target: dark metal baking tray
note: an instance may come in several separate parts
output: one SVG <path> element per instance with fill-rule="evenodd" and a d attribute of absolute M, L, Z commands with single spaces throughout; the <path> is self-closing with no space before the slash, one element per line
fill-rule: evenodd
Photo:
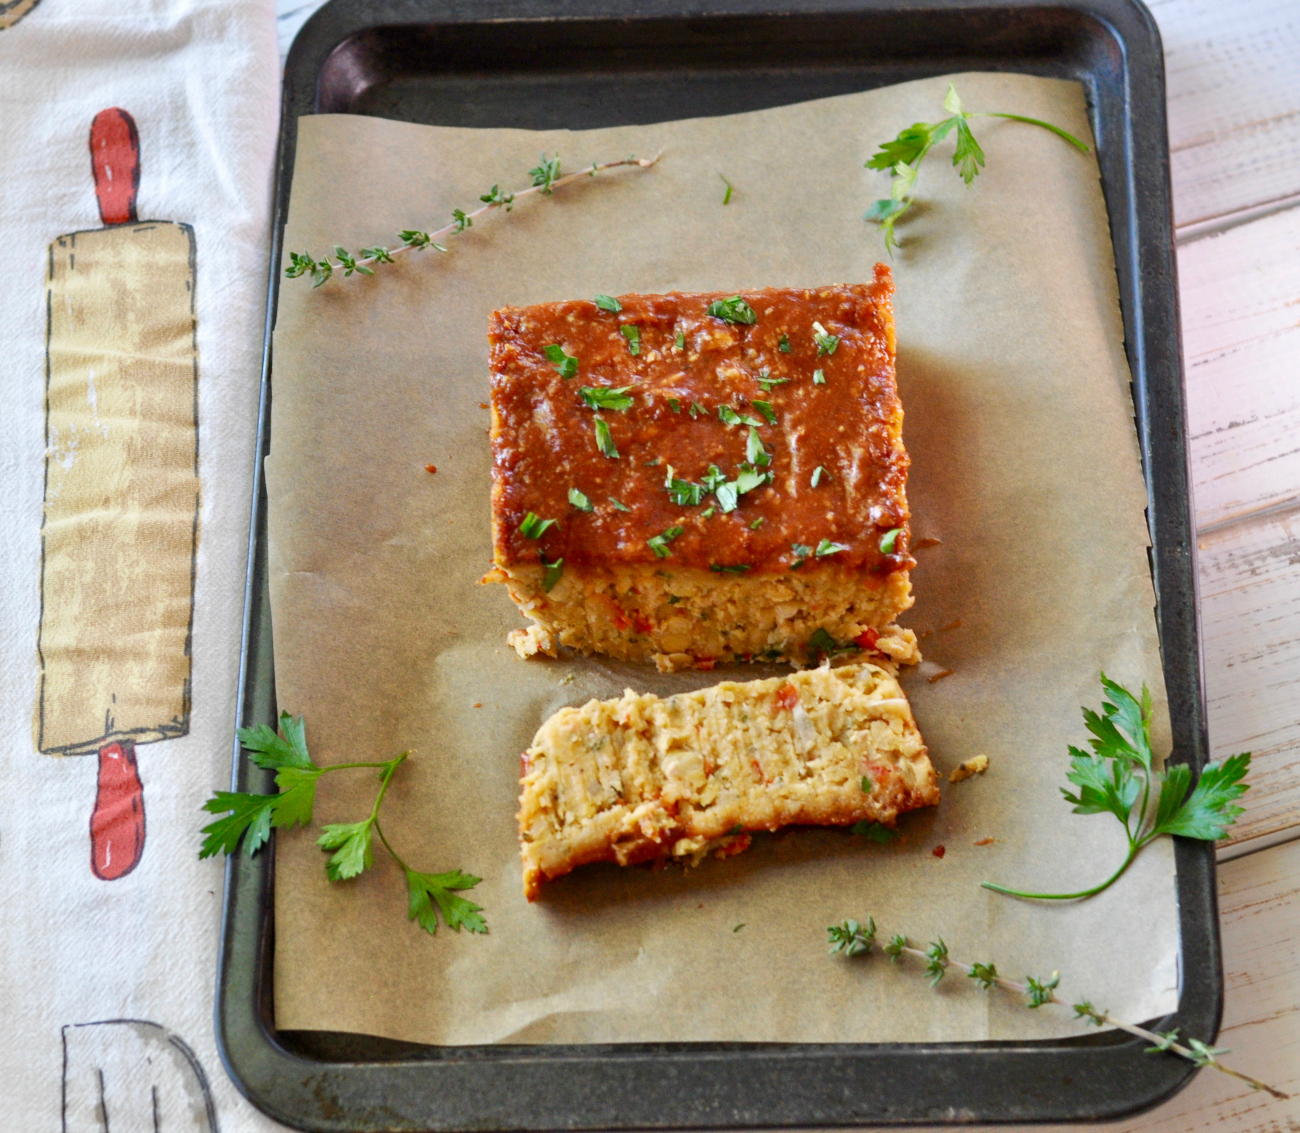
<path fill-rule="evenodd" d="M 302 28 L 287 59 L 270 263 L 279 265 L 299 115 L 323 112 L 365 114 L 432 124 L 483 127 L 584 128 L 753 110 L 963 70 L 1012 71 L 1080 80 L 1086 89 L 1109 212 L 1149 500 L 1152 570 L 1177 760 L 1203 766 L 1208 749 L 1198 651 L 1197 609 L 1160 36 L 1148 11 L 1136 0 L 1001 0 L 354 0 L 332 0 Z M 274 848 L 255 858 L 233 856 L 228 863 L 216 1017 L 218 1042 L 229 1074 L 254 1105 L 281 1122 L 307 1130 L 686 1129 L 1105 1119 L 1154 1105 L 1186 1084 L 1195 1068 L 1174 1057 L 1145 1055 L 1142 1042 L 1116 1032 L 1048 1042 L 795 1045 L 724 1043 L 427 1047 L 359 1035 L 275 1031 L 272 1010 Z M 1181 937 L 1180 1010 L 1156 1025 L 1211 1039 L 1223 1008 L 1213 846 L 1177 839 L 1176 858 Z M 269 448 L 270 346 L 279 275 L 272 269 L 247 585 L 239 723 L 271 722 L 274 703 L 262 458 Z M 270 775 L 250 766 L 234 748 L 236 789 L 270 790 Z"/>

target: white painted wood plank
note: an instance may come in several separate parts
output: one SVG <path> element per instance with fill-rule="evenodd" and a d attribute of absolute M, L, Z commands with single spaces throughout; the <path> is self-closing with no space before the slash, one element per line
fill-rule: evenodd
<path fill-rule="evenodd" d="M 1161 32 L 1165 51 L 1169 125 L 1176 222 L 1185 225 L 1300 193 L 1300 35 L 1300 3 L 1283 0 L 1147 0 Z"/>
<path fill-rule="evenodd" d="M 1166 1103 L 1138 1117 L 1112 1124 L 961 1127 L 972 1133 L 1078 1133 L 1082 1130 L 1140 1133 L 1300 1133 L 1300 944 L 1300 845 L 1299 841 L 1256 853 L 1222 866 L 1219 875 L 1220 910 L 1225 960 L 1225 1014 L 1217 1045 L 1232 1049 L 1224 1062 L 1291 1095 L 1290 1101 L 1276 1100 L 1216 1071 L 1203 1070 L 1185 1088 Z"/>
<path fill-rule="evenodd" d="M 1183 246 L 1178 252 L 1194 494 L 1198 527 L 1218 525 L 1300 495 L 1300 208 L 1295 208 Z"/>
<path fill-rule="evenodd" d="M 1234 829 L 1234 842 L 1263 836 L 1300 824 L 1300 510 L 1204 535 L 1199 539 L 1199 566 L 1208 716 L 1212 756 L 1220 760 L 1241 751 L 1252 751 L 1251 788 L 1243 800 L 1246 811 Z"/>

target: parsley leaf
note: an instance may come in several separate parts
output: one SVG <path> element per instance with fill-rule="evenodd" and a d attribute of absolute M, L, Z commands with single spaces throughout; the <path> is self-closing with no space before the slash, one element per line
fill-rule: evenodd
<path fill-rule="evenodd" d="M 335 851 L 327 863 L 327 875 L 331 881 L 347 880 L 357 876 L 373 863 L 373 815 L 362 822 L 325 825 L 316 843 L 325 851 Z"/>
<path fill-rule="evenodd" d="M 680 414 L 681 408 L 679 399 L 675 398 L 668 398 L 668 403 L 672 412 L 675 414 Z"/>
<path fill-rule="evenodd" d="M 771 463 L 771 456 L 765 448 L 756 428 L 751 426 L 747 440 L 746 457 L 749 462 L 755 465 L 766 467 Z"/>
<path fill-rule="evenodd" d="M 766 420 L 771 425 L 776 425 L 776 415 L 770 402 L 762 400 L 753 400 L 751 403 L 754 407 Z"/>
<path fill-rule="evenodd" d="M 824 385 L 826 381 L 825 375 L 823 369 L 816 369 L 813 374 L 813 383 L 816 385 Z"/>
<path fill-rule="evenodd" d="M 542 564 L 545 568 L 543 584 L 544 591 L 549 593 L 562 577 L 563 569 L 563 556 L 552 563 L 546 563 L 543 558 Z"/>
<path fill-rule="evenodd" d="M 966 113 L 954 86 L 950 83 L 943 104 L 950 117 L 936 123 L 917 122 L 905 128 L 892 140 L 881 143 L 878 151 L 865 164 L 868 169 L 887 170 L 891 173 L 891 197 L 875 201 L 865 212 L 864 219 L 879 226 L 884 236 L 887 250 L 891 252 L 898 247 L 895 235 L 895 223 L 911 208 L 915 198 L 915 185 L 921 162 L 933 146 L 955 131 L 956 143 L 952 163 L 968 187 L 985 163 L 985 157 L 969 126 L 970 119 L 977 117 L 997 117 L 1032 124 L 1051 131 L 1084 153 L 1090 152 L 1087 145 L 1063 129 L 1039 119 L 1008 113 Z"/>
<path fill-rule="evenodd" d="M 609 502 L 615 509 L 624 512 L 630 512 L 632 509 L 614 497 L 610 497 Z"/>
<path fill-rule="evenodd" d="M 814 340 L 817 346 L 817 357 L 834 354 L 840 342 L 840 338 L 827 332 L 820 322 L 813 322 Z"/>
<path fill-rule="evenodd" d="M 888 555 L 893 553 L 898 537 L 902 533 L 902 528 L 893 528 L 886 532 L 879 541 L 879 548 L 882 554 Z"/>
<path fill-rule="evenodd" d="M 620 326 L 620 333 L 624 336 L 628 343 L 629 353 L 634 356 L 640 355 L 640 326 L 633 324 L 624 324 Z"/>
<path fill-rule="evenodd" d="M 568 379 L 576 375 L 578 371 L 578 361 L 576 357 L 567 354 L 560 344 L 551 344 L 543 347 L 543 352 L 563 379 Z"/>
<path fill-rule="evenodd" d="M 627 410 L 634 404 L 634 400 L 628 393 L 632 386 L 618 388 L 608 387 L 581 387 L 579 392 L 586 406 L 594 410 L 605 409 L 622 412 Z"/>
<path fill-rule="evenodd" d="M 671 552 L 668 548 L 667 544 L 682 534 L 684 530 L 681 526 L 674 525 L 661 533 L 647 540 L 647 544 L 658 558 L 670 557 Z"/>
<path fill-rule="evenodd" d="M 757 315 L 753 308 L 737 294 L 729 298 L 720 300 L 714 300 L 706 311 L 708 315 L 733 324 L 754 325 L 757 321 Z"/>
<path fill-rule="evenodd" d="M 766 392 L 771 393 L 774 387 L 781 384 L 786 384 L 792 380 L 788 378 L 780 378 L 774 379 L 767 376 L 768 371 L 763 371 L 757 379 L 758 382 Z"/>
<path fill-rule="evenodd" d="M 833 542 L 827 538 L 823 538 L 819 543 L 814 553 L 818 557 L 823 557 L 839 553 L 850 549 L 849 545 L 840 543 Z"/>
<path fill-rule="evenodd" d="M 609 427 L 602 417 L 597 416 L 594 421 L 594 429 L 597 448 L 603 455 L 610 459 L 619 459 L 619 453 L 613 441 Z"/>
<path fill-rule="evenodd" d="M 789 568 L 791 571 L 799 569 L 804 564 L 806 560 L 812 553 L 812 548 L 808 545 L 795 542 L 791 547 L 796 558 Z"/>
<path fill-rule="evenodd" d="M 480 914 L 482 907 L 467 899 L 457 895 L 456 891 L 469 890 L 478 884 L 482 879 L 458 870 L 435 874 L 421 873 L 407 867 L 406 873 L 409 895 L 409 919 L 418 921 L 420 927 L 432 935 L 437 931 L 439 910 L 448 927 L 456 931 L 463 928 L 472 933 L 481 934 L 487 932 L 487 925 Z"/>
<path fill-rule="evenodd" d="M 696 506 L 702 504 L 705 488 L 699 484 L 671 477 L 665 484 L 670 498 L 675 505 L 683 507 Z"/>
<path fill-rule="evenodd" d="M 528 539 L 539 540 L 551 526 L 558 526 L 558 521 L 554 519 L 543 520 L 533 512 L 529 511 L 520 524 L 518 530 Z"/>
<path fill-rule="evenodd" d="M 824 467 L 819 465 L 814 471 L 811 478 L 811 487 L 816 488 L 823 477 L 829 478 L 829 474 Z"/>
<path fill-rule="evenodd" d="M 619 313 L 622 309 L 622 305 L 617 299 L 611 296 L 603 294 L 598 294 L 594 297 L 594 301 L 598 308 L 613 313 Z"/>
<path fill-rule="evenodd" d="M 568 499 L 571 505 L 584 512 L 588 512 L 592 511 L 594 506 L 588 497 L 577 488 L 571 487 L 568 491 Z"/>
<path fill-rule="evenodd" d="M 674 338 L 674 343 L 677 350 L 685 350 L 685 339 L 684 332 L 677 331 Z"/>
<path fill-rule="evenodd" d="M 751 569 L 751 565 L 747 564 L 726 565 L 722 564 L 710 564 L 710 570 L 717 573 L 726 573 L 743 574 Z"/>
<path fill-rule="evenodd" d="M 1004 894 L 1042 900 L 1069 900 L 1089 897 L 1106 889 L 1121 876 L 1143 848 L 1162 835 L 1177 835 L 1208 841 L 1223 839 L 1243 808 L 1233 805 L 1248 788 L 1243 781 L 1251 763 L 1249 752 L 1205 765 L 1195 790 L 1188 796 L 1191 774 L 1187 765 L 1169 764 L 1163 772 L 1155 770 L 1150 738 L 1152 698 L 1144 684 L 1140 699 L 1102 674 L 1101 683 L 1109 699 L 1103 701 L 1101 714 L 1085 707 L 1083 714 L 1092 752 L 1069 746 L 1070 764 L 1066 777 L 1077 790 L 1061 789 L 1075 814 L 1111 814 L 1124 826 L 1129 851 L 1117 870 L 1101 884 L 1073 893 L 1024 892 L 985 881 L 984 887 Z M 1148 811 L 1153 789 L 1157 799 L 1154 817 Z"/>
<path fill-rule="evenodd" d="M 786 353 L 790 353 L 792 349 L 787 334 L 783 332 L 780 336 L 777 349 L 781 352 Z"/>
<path fill-rule="evenodd" d="M 689 414 L 693 420 L 698 418 L 702 414 L 707 415 L 707 411 L 703 405 L 697 401 L 693 400 L 688 410 Z"/>

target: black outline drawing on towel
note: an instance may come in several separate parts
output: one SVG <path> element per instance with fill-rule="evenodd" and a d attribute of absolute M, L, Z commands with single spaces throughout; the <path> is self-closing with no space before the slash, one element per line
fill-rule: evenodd
<path fill-rule="evenodd" d="M 61 1133 L 218 1133 L 217 1117 L 207 1077 L 193 1050 L 178 1035 L 159 1024 L 147 1020 L 113 1019 L 61 1027 L 62 1057 Z"/>
<path fill-rule="evenodd" d="M 191 706 L 193 605 L 199 516 L 197 327 L 195 313 L 195 240 L 189 224 L 137 220 L 140 150 L 136 123 L 125 110 L 110 107 L 95 116 L 90 134 L 92 176 L 104 227 L 58 236 L 49 247 L 47 286 L 45 493 L 41 537 L 41 621 L 37 645 L 40 673 L 34 724 L 36 750 L 51 755 L 98 755 L 98 791 L 90 823 L 92 872 L 104 881 L 121 878 L 138 864 L 145 844 L 144 793 L 136 758 L 136 746 L 188 734 Z"/>

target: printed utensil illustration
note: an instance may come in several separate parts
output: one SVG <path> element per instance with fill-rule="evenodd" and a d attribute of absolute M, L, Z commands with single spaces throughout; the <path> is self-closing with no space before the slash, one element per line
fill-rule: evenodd
<path fill-rule="evenodd" d="M 0 0 L 0 30 L 4 30 L 20 21 L 40 0 Z"/>
<path fill-rule="evenodd" d="M 206 1075 L 191 1047 L 178 1035 L 155 1022 L 133 1019 L 118 1019 L 63 1026 L 62 1133 L 108 1133 L 112 1131 L 168 1133 L 217 1133 L 216 1112 Z"/>
<path fill-rule="evenodd" d="M 104 881 L 120 878 L 138 864 L 146 840 L 143 790 L 136 759 L 136 745 L 188 734 L 190 717 L 192 607 L 199 499 L 197 456 L 197 365 L 193 228 L 181 223 L 136 220 L 136 192 L 141 172 L 136 124 L 126 111 L 112 107 L 95 115 L 90 138 L 94 186 L 104 227 L 58 236 L 49 247 L 47 295 L 46 443 L 36 748 L 47 755 L 99 755 L 98 791 L 90 824 L 93 873 Z"/>

